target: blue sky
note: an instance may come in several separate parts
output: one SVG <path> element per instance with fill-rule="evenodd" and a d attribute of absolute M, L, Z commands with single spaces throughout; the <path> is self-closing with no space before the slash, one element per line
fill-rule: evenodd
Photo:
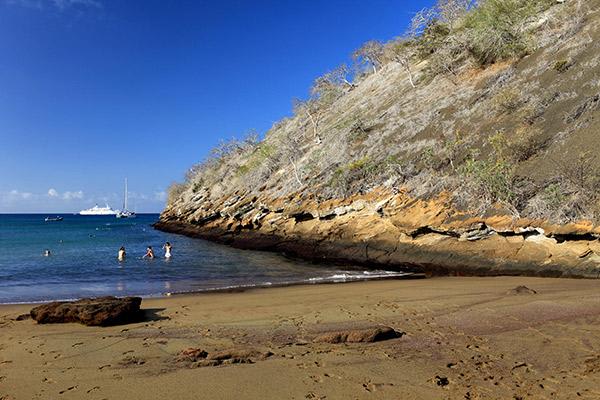
<path fill-rule="evenodd" d="M 351 0 L 272 0 L 172 1 L 136 0 L 0 0 L 0 212 L 75 212 L 106 201 L 115 208 L 120 207 L 124 177 L 129 177 L 130 195 L 139 212 L 158 212 L 163 208 L 166 187 L 173 181 L 181 180 L 187 168 L 201 160 L 220 139 L 240 136 L 252 129 L 264 133 L 274 122 L 290 113 L 292 98 L 305 96 L 313 79 L 347 60 L 354 49 L 369 39 L 387 40 L 403 32 L 411 16 L 433 1 Z"/>

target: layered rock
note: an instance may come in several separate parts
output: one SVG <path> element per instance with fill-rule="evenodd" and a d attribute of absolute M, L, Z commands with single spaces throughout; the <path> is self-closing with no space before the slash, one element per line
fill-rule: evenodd
<path fill-rule="evenodd" d="M 600 228 L 586 222 L 563 225 L 554 225 L 542 220 L 514 218 L 500 208 L 482 217 L 452 207 L 449 195 L 443 194 L 433 199 L 414 198 L 402 191 L 396 193 L 382 189 L 344 199 L 319 202 L 301 193 L 273 200 L 267 197 L 237 193 L 212 202 L 206 189 L 189 198 L 183 198 L 166 209 L 155 227 L 162 230 L 215 241 L 241 248 L 276 251 L 317 261 L 352 263 L 379 268 L 420 271 L 433 275 L 519 275 L 596 278 L 600 276 Z"/>

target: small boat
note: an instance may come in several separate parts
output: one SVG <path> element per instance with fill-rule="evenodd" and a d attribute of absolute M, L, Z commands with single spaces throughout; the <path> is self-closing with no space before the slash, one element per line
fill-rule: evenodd
<path fill-rule="evenodd" d="M 45 222 L 49 222 L 62 221 L 63 219 L 63 217 L 57 216 L 55 217 L 47 217 L 45 218 Z"/>
<path fill-rule="evenodd" d="M 117 212 L 116 214 L 116 218 L 134 218 L 136 217 L 136 213 L 128 210 L 128 190 L 127 179 L 126 177 L 125 182 L 124 197 L 123 208 L 122 210 Z"/>

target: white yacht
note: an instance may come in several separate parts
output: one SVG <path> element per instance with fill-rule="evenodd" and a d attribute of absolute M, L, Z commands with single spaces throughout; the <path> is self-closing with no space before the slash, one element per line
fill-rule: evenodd
<path fill-rule="evenodd" d="M 136 217 L 136 213 L 128 210 L 128 191 L 127 178 L 125 179 L 124 200 L 123 207 L 122 211 L 117 211 L 116 213 L 116 217 L 119 218 L 134 218 Z"/>
<path fill-rule="evenodd" d="M 117 215 L 118 211 L 113 210 L 107 203 L 105 207 L 100 207 L 96 204 L 95 206 L 89 209 L 81 210 L 78 215 Z"/>

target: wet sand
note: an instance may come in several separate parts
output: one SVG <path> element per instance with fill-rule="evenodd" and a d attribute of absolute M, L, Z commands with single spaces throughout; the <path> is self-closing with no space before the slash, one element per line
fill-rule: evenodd
<path fill-rule="evenodd" d="M 263 289 L 239 293 L 221 293 L 177 296 L 143 300 L 147 321 L 109 328 L 87 327 L 78 324 L 38 325 L 32 320 L 15 321 L 16 316 L 29 312 L 30 305 L 0 305 L 0 399 L 420 399 L 545 399 L 600 399 L 600 281 L 510 277 L 489 278 L 443 278 L 385 281 Z M 312 342 L 322 332 L 378 326 L 388 326 L 405 333 L 401 338 L 372 343 L 333 344 Z M 197 347 L 211 354 L 228 349 L 264 355 L 225 360 L 220 366 L 180 358 L 180 351 Z M 535 290 L 538 294 L 513 294 L 508 292 L 521 284 Z"/>

